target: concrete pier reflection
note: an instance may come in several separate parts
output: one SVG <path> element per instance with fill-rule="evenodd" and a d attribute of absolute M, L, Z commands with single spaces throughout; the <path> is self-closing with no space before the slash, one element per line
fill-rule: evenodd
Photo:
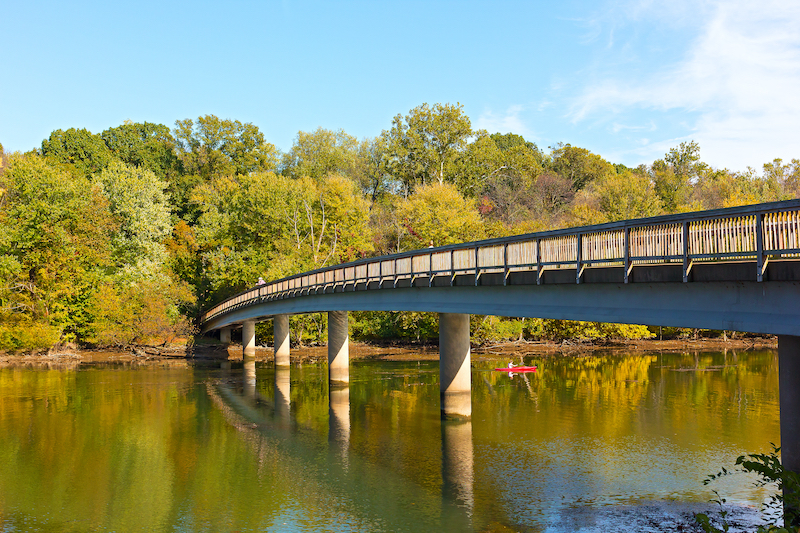
<path fill-rule="evenodd" d="M 279 420 L 286 422 L 291 422 L 291 371 L 289 367 L 277 367 L 275 371 L 275 412 Z"/>
<path fill-rule="evenodd" d="M 442 495 L 444 502 L 455 505 L 465 510 L 463 530 L 471 529 L 471 518 L 474 508 L 474 461 L 472 431 L 472 423 L 468 420 L 443 420 L 441 424 L 442 438 Z"/>
<path fill-rule="evenodd" d="M 243 396 L 250 400 L 256 400 L 256 364 L 254 358 L 245 358 L 243 368 Z"/>
<path fill-rule="evenodd" d="M 345 386 L 343 387 L 331 386 L 329 393 L 329 442 L 342 452 L 342 457 L 346 459 L 349 447 L 351 426 L 350 421 L 350 402 L 349 387 Z"/>

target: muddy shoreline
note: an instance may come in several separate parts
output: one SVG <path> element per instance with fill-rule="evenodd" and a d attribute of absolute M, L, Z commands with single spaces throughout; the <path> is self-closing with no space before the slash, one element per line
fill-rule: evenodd
<path fill-rule="evenodd" d="M 567 341 L 561 343 L 524 341 L 481 344 L 472 347 L 472 359 L 477 361 L 504 358 L 583 356 L 600 352 L 604 354 L 617 354 L 649 352 L 688 353 L 777 349 L 777 337 L 752 337 L 741 339 L 726 339 L 636 340 L 595 343 Z M 32 354 L 22 355 L 0 354 L 0 367 L 19 366 L 69 367 L 97 363 L 145 363 L 157 361 L 173 364 L 195 360 L 242 360 L 242 347 L 238 344 L 224 345 L 217 343 L 204 343 L 191 346 L 179 345 L 164 347 L 141 346 L 128 350 L 98 350 L 66 349 L 44 354 Z M 377 360 L 400 361 L 438 360 L 438 346 L 434 344 L 411 344 L 379 345 L 352 342 L 350 346 L 350 358 L 354 360 Z M 299 363 L 323 362 L 327 360 L 327 346 L 292 347 L 292 361 Z M 272 346 L 257 346 L 255 360 L 271 360 L 273 356 Z"/>

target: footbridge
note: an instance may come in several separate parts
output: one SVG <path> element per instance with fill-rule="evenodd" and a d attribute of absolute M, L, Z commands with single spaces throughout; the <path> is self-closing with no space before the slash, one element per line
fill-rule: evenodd
<path fill-rule="evenodd" d="M 349 370 L 347 312 L 356 310 L 423 311 L 440 312 L 440 371 L 443 415 L 471 416 L 470 379 L 469 314 L 566 319 L 741 331 L 779 336 L 783 455 L 786 466 L 800 471 L 800 412 L 800 199 L 780 202 L 632 220 L 436 247 L 371 258 L 297 274 L 243 291 L 206 311 L 200 318 L 203 331 L 220 330 L 221 340 L 230 342 L 230 328 L 242 327 L 245 355 L 255 353 L 255 322 L 274 319 L 276 365 L 289 365 L 289 314 L 329 312 L 329 374 L 332 382 L 348 382 Z M 787 441 L 797 443 L 796 449 L 786 449 Z"/>

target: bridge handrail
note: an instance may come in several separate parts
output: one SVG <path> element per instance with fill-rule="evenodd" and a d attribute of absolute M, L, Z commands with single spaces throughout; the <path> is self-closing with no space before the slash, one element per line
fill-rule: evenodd
<path fill-rule="evenodd" d="M 503 273 L 504 285 L 511 272 L 536 270 L 538 283 L 545 270 L 567 267 L 576 269 L 576 283 L 580 283 L 585 267 L 624 265 L 624 283 L 628 282 L 631 270 L 635 265 L 683 262 L 683 281 L 688 281 L 693 262 L 755 258 L 757 265 L 755 278 L 760 282 L 770 257 L 800 257 L 800 199 L 786 201 L 636 219 L 511 236 L 416 250 L 358 260 L 288 276 L 266 284 L 249 288 L 216 305 L 201 316 L 201 323 L 228 311 L 258 301 L 273 299 L 334 287 L 389 280 L 396 286 L 398 280 L 425 277 L 430 281 L 437 275 L 450 274 L 452 280 L 459 274 L 474 274 L 476 286 L 482 273 Z"/>

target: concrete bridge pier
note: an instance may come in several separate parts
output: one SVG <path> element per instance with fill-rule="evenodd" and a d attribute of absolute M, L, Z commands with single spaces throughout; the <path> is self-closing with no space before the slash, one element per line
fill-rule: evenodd
<path fill-rule="evenodd" d="M 329 382 L 349 383 L 349 348 L 348 315 L 347 311 L 328 311 L 328 355 L 329 377 Z"/>
<path fill-rule="evenodd" d="M 220 342 L 224 344 L 230 344 L 231 340 L 231 328 L 229 327 L 225 327 L 220 329 Z"/>
<path fill-rule="evenodd" d="M 255 320 L 245 320 L 243 323 L 242 335 L 243 357 L 255 357 Z"/>
<path fill-rule="evenodd" d="M 439 313 L 439 320 L 440 392 L 442 418 L 471 418 L 471 366 L 470 349 L 469 314 Z"/>
<path fill-rule="evenodd" d="M 289 315 L 282 314 L 274 316 L 273 322 L 274 336 L 274 344 L 275 366 L 290 366 L 290 336 Z"/>
<path fill-rule="evenodd" d="M 800 474 L 800 336 L 779 335 L 778 339 L 779 357 L 779 399 L 780 417 L 781 459 L 784 469 Z M 794 494 L 787 503 L 787 489 L 784 485 L 784 518 L 786 527 L 800 525 L 800 506 L 798 502 L 800 494 Z"/>

